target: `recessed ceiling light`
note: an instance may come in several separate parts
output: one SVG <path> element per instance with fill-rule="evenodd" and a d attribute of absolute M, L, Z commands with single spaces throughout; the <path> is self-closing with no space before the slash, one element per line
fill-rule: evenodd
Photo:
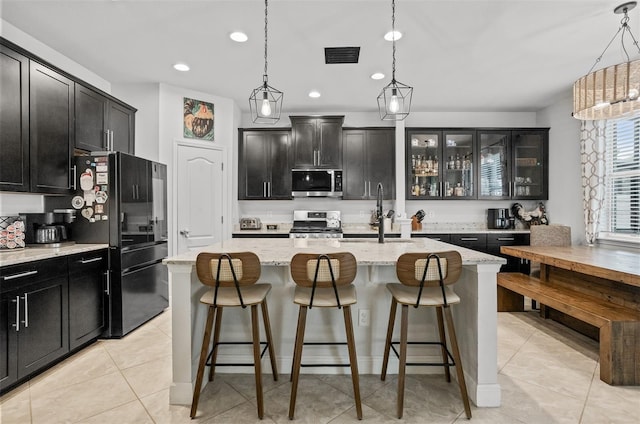
<path fill-rule="evenodd" d="M 382 79 L 386 76 L 382 73 L 378 72 L 374 73 L 370 76 L 371 79 L 378 80 Z"/>
<path fill-rule="evenodd" d="M 177 63 L 173 65 L 174 69 L 175 69 L 179 71 L 185 72 L 190 70 L 190 68 L 187 64 L 181 63 Z"/>
<path fill-rule="evenodd" d="M 388 41 L 393 41 L 395 35 L 395 39 L 396 41 L 402 38 L 402 33 L 398 31 L 390 31 L 384 35 L 384 39 Z"/>
<path fill-rule="evenodd" d="M 245 42 L 248 40 L 248 36 L 243 32 L 242 32 L 236 31 L 238 32 L 234 32 L 229 35 L 230 39 L 236 42 L 241 42 L 239 43 Z"/>
<path fill-rule="evenodd" d="M 313 90 L 309 92 L 308 96 L 312 98 L 318 98 L 322 95 L 321 94 L 320 92 L 316 90 Z"/>

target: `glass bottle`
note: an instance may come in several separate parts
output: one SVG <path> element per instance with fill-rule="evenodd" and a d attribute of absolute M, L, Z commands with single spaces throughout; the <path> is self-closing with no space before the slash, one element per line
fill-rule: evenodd
<path fill-rule="evenodd" d="M 457 170 L 461 169 L 462 163 L 460 159 L 460 158 L 459 154 L 456 154 L 455 165 L 455 169 L 457 169 Z"/>
<path fill-rule="evenodd" d="M 470 170 L 471 168 L 471 160 L 469 156 L 470 155 L 465 155 L 464 159 L 463 168 L 467 170 Z"/>
<path fill-rule="evenodd" d="M 431 172 L 433 168 L 433 163 L 432 158 L 430 155 L 426 161 L 426 169 L 427 173 L 431 173 Z"/>
<path fill-rule="evenodd" d="M 438 157 L 436 155 L 433 162 L 433 166 L 434 174 L 438 174 L 439 165 L 438 161 Z"/>
<path fill-rule="evenodd" d="M 455 169 L 455 164 L 454 157 L 452 156 L 450 156 L 448 164 L 448 169 Z"/>

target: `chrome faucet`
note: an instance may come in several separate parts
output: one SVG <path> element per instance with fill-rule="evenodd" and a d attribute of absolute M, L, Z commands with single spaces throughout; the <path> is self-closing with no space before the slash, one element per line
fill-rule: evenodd
<path fill-rule="evenodd" d="M 376 217 L 378 221 L 378 243 L 384 243 L 384 227 L 383 204 L 383 188 L 382 183 L 378 183 L 377 188 Z"/>

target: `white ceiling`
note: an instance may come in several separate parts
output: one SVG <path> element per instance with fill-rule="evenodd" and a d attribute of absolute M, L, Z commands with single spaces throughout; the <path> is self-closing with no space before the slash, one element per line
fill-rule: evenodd
<path fill-rule="evenodd" d="M 620 26 L 621 16 L 612 11 L 622 1 L 468 0 L 464 1 L 396 0 L 396 26 L 405 36 L 396 43 L 396 79 L 414 87 L 412 111 L 536 111 L 569 94 L 574 81 L 587 72 Z M 234 99 L 243 111 L 248 111 L 248 95 L 262 82 L 264 38 L 264 0 L 183 0 L 179 1 L 121 0 L 0 0 L 1 18 L 114 84 L 161 82 Z M 383 40 L 383 36 L 391 27 L 391 0 L 270 0 L 269 5 L 269 31 L 268 72 L 270 85 L 284 92 L 283 113 L 349 111 L 377 111 L 376 97 L 391 78 L 391 43 Z M 324 65 L 324 47 L 361 46 L 359 64 Z M 624 60 L 618 37 L 601 62 L 605 66 Z M 630 25 L 636 37 L 640 26 L 640 7 L 630 11 Z M 250 39 L 245 43 L 234 43 L 227 35 L 238 30 L 246 32 Z M 176 72 L 171 66 L 177 62 L 187 62 L 192 70 L 187 73 Z M 388 75 L 378 82 L 368 78 L 376 70 Z M 322 97 L 312 100 L 307 94 L 312 89 L 320 90 Z M 632 59 L 638 56 L 637 49 L 628 42 L 627 47 Z"/>

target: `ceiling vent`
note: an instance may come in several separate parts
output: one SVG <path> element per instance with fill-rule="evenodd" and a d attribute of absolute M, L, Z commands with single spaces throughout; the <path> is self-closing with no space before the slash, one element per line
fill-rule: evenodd
<path fill-rule="evenodd" d="M 360 47 L 331 47 L 333 48 L 325 47 L 325 64 L 335 64 L 354 63 L 358 63 Z"/>

